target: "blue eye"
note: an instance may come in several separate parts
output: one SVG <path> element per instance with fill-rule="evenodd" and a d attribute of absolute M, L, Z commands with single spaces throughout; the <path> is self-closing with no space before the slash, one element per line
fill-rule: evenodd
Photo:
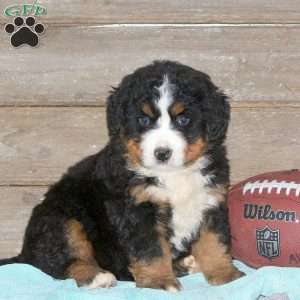
<path fill-rule="evenodd" d="M 147 127 L 151 124 L 151 120 L 150 117 L 145 116 L 138 118 L 138 120 L 139 124 L 143 127 Z"/>
<path fill-rule="evenodd" d="M 184 115 L 178 115 L 175 120 L 175 122 L 176 122 L 178 126 L 183 127 L 187 126 L 190 122 L 190 118 L 189 118 Z"/>

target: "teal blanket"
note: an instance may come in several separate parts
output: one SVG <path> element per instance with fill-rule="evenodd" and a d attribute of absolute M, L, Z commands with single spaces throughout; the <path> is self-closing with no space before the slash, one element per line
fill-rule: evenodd
<path fill-rule="evenodd" d="M 136 288 L 133 282 L 119 282 L 115 288 L 88 290 L 85 288 L 78 288 L 74 280 L 56 280 L 29 265 L 21 264 L 17 264 L 7 265 L 0 267 L 0 300 L 12 300 L 10 299 L 23 300 L 93 300 L 99 299 L 106 300 L 194 300 L 249 300 L 256 299 L 261 295 L 267 296 L 277 293 L 286 293 L 290 300 L 300 300 L 300 269 L 290 268 L 265 267 L 258 270 L 252 269 L 239 262 L 235 262 L 238 268 L 245 272 L 247 276 L 223 286 L 213 287 L 206 283 L 202 274 L 195 274 L 184 277 L 180 279 L 183 286 L 183 290 L 177 293 L 172 293 L 160 290 L 144 289 Z"/>

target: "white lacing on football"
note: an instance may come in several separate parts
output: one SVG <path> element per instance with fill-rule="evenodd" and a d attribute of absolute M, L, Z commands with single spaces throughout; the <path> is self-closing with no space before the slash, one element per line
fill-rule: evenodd
<path fill-rule="evenodd" d="M 246 183 L 243 188 L 243 194 L 245 194 L 249 191 L 252 195 L 254 192 L 258 192 L 260 194 L 266 191 L 269 194 L 274 191 L 278 194 L 280 194 L 281 190 L 285 189 L 285 194 L 288 195 L 292 192 L 290 191 L 295 191 L 295 195 L 298 196 L 300 195 L 300 183 L 295 183 L 294 181 L 290 182 L 273 180 L 274 181 L 265 180 L 264 181 L 260 181 L 250 182 Z"/>

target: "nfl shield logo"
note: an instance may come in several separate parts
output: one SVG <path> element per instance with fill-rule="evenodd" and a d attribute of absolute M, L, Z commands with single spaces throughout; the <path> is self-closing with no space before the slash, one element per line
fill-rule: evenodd
<path fill-rule="evenodd" d="M 280 234 L 279 229 L 275 230 L 270 229 L 267 225 L 264 229 L 257 229 L 256 232 L 256 236 L 257 248 L 258 254 L 269 259 L 271 259 L 279 256 L 280 254 Z"/>

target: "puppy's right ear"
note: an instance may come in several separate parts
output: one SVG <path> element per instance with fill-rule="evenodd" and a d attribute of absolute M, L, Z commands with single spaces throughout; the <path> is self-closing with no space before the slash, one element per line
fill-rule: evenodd
<path fill-rule="evenodd" d="M 120 111 L 120 102 L 118 98 L 118 88 L 113 88 L 113 89 L 107 99 L 107 107 L 106 118 L 109 136 L 111 137 L 119 135 L 120 131 L 120 122 L 121 118 Z"/>

